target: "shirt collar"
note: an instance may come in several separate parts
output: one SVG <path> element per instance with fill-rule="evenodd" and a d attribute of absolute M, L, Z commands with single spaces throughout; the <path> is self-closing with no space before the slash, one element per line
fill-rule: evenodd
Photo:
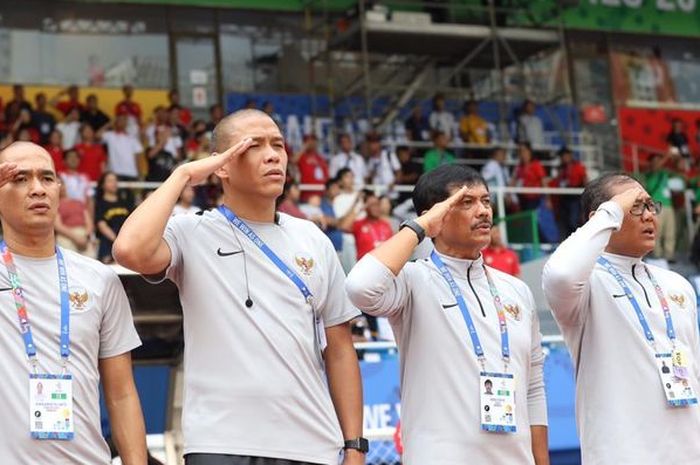
<path fill-rule="evenodd" d="M 469 277 L 473 279 L 484 275 L 484 265 L 483 254 L 480 254 L 478 258 L 473 260 L 469 259 L 463 259 L 449 256 L 441 253 L 436 250 L 436 252 L 453 276 L 467 278 L 467 272 L 469 272 Z"/>
<path fill-rule="evenodd" d="M 608 260 L 618 271 L 623 272 L 631 272 L 632 267 L 636 265 L 643 265 L 642 257 L 633 257 L 615 254 L 605 252 L 601 255 Z"/>

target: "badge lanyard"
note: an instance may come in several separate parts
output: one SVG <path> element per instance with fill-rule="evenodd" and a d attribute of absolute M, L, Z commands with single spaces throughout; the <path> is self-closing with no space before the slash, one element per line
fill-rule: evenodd
<path fill-rule="evenodd" d="M 24 341 L 26 354 L 35 372 L 37 367 L 37 353 L 30 324 L 22 287 L 12 255 L 4 241 L 0 241 L 0 252 L 8 273 L 18 317 L 20 330 Z M 61 312 L 60 335 L 60 352 L 65 372 L 70 354 L 70 306 L 68 280 L 64 257 L 60 248 L 56 246 L 56 251 L 60 289 Z"/>
<path fill-rule="evenodd" d="M 597 260 L 618 282 L 635 311 L 646 338 L 652 347 L 656 350 L 655 339 L 642 310 L 636 298 L 635 298 L 626 281 L 616 268 L 605 258 L 601 256 Z M 676 337 L 669 305 L 660 286 L 647 267 L 644 266 L 646 273 L 654 288 L 658 299 L 662 307 L 666 324 L 666 329 L 667 335 L 672 344 L 674 349 Z"/>
<path fill-rule="evenodd" d="M 465 300 L 452 275 L 437 253 L 434 250 L 431 255 L 431 259 L 438 269 L 449 286 L 452 293 L 456 300 L 466 324 L 476 356 L 484 370 L 485 362 L 485 355 L 477 331 L 470 314 Z M 510 352 L 507 325 L 502 303 L 498 292 L 488 271 L 484 268 L 488 282 L 490 291 L 493 297 L 498 317 L 501 336 L 501 347 L 502 357 L 506 367 L 506 372 L 510 357 Z"/>
<path fill-rule="evenodd" d="M 292 269 L 287 266 L 281 258 L 265 244 L 249 226 L 229 209 L 224 205 L 220 205 L 217 210 L 234 226 L 238 229 L 254 244 L 262 251 L 273 264 L 294 283 L 301 293 L 305 300 L 311 307 L 314 320 L 314 330 L 315 340 L 318 345 L 318 355 L 321 366 L 323 366 L 322 349 L 322 336 L 318 327 L 319 318 L 316 313 L 312 294 L 304 282 Z"/>

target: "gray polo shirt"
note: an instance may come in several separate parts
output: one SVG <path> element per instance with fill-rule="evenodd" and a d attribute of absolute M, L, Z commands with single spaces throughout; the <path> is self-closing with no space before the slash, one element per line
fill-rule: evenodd
<path fill-rule="evenodd" d="M 17 313 L 4 261 L 0 260 L 0 364 L 3 380 L 0 384 L 0 397 L 3 401 L 0 419 L 0 456 L 4 464 L 110 464 L 110 452 L 101 434 L 98 360 L 127 353 L 142 344 L 135 330 L 127 297 L 117 275 L 103 264 L 70 251 L 64 250 L 70 293 L 70 329 L 71 351 L 69 371 L 73 376 L 75 439 L 71 441 L 34 440 L 30 438 L 28 409 L 30 368 L 19 328 Z M 34 339 L 37 348 L 39 373 L 60 374 L 62 364 L 59 350 L 60 328 L 60 297 L 57 262 L 55 257 L 36 259 L 12 254 L 23 289 Z"/>
<path fill-rule="evenodd" d="M 185 453 L 213 453 L 278 458 L 324 464 L 336 464 L 343 440 L 340 427 L 316 353 L 312 312 L 299 290 L 254 244 L 216 210 L 199 215 L 183 215 L 170 218 L 164 237 L 172 252 L 172 261 L 166 275 L 178 286 L 183 309 L 185 345 L 184 364 L 185 379 L 183 417 Z M 326 327 L 345 323 L 360 314 L 349 303 L 343 289 L 344 275 L 333 246 L 323 232 L 311 222 L 280 214 L 279 224 L 247 222 L 256 233 L 309 287 Z M 253 307 L 244 305 L 248 297 L 244 264 L 247 264 L 247 280 Z"/>

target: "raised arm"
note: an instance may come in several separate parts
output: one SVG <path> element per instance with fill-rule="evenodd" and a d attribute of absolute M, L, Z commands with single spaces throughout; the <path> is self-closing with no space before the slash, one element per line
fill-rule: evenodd
<path fill-rule="evenodd" d="M 2 162 L 0 165 L 0 188 L 12 179 L 18 172 L 18 168 L 16 164 L 7 162 Z"/>
<path fill-rule="evenodd" d="M 619 230 L 622 224 L 625 212 L 629 211 L 644 192 L 640 187 L 635 186 L 615 196 L 609 201 L 603 203 L 586 223 L 561 244 L 550 257 L 543 270 L 542 283 L 544 293 L 557 321 L 560 325 L 569 326 L 580 324 L 582 320 L 582 300 L 585 294 L 588 281 L 598 258 L 606 248 L 613 232 Z"/>
<path fill-rule="evenodd" d="M 167 180 L 130 215 L 122 227 L 113 247 L 113 255 L 121 265 L 145 275 L 158 275 L 168 268 L 171 260 L 171 252 L 163 237 L 167 223 L 182 191 L 188 185 L 196 185 L 206 180 L 210 175 L 223 166 L 233 157 L 238 156 L 248 149 L 252 140 L 247 137 L 221 154 L 213 154 L 209 157 L 179 166 Z"/>

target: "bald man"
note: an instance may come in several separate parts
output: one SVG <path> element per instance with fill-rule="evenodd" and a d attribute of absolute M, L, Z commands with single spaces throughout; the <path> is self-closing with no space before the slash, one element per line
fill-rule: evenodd
<path fill-rule="evenodd" d="M 313 223 L 275 212 L 275 200 L 282 194 L 286 176 L 287 157 L 283 138 L 274 120 L 259 110 L 242 110 L 223 119 L 214 130 L 214 145 L 217 155 L 182 165 L 128 218 L 114 244 L 113 253 L 120 264 L 156 279 L 169 279 L 178 285 L 184 316 L 185 351 L 184 358 L 185 391 L 183 417 L 186 465 L 241 465 L 338 464 L 340 449 L 345 449 L 343 465 L 363 465 L 368 442 L 362 437 L 362 396 L 359 369 L 348 322 L 359 314 L 350 304 L 343 290 L 344 275 L 331 241 Z M 216 210 L 199 215 L 170 215 L 184 187 L 204 182 L 213 172 L 221 179 L 225 203 Z"/>
<path fill-rule="evenodd" d="M 99 401 L 99 383 L 101 378 L 115 442 L 124 464 L 145 465 L 147 460 L 144 422 L 132 374 L 130 351 L 140 345 L 126 295 L 116 274 L 97 261 L 57 247 L 54 235 L 54 221 L 57 214 L 60 184 L 50 155 L 40 146 L 26 142 L 15 142 L 0 152 L 0 216 L 4 237 L 0 242 L 0 358 L 2 413 L 0 417 L 0 455 L 4 463 L 25 465 L 71 463 L 107 465 L 111 463 L 111 453 L 101 433 Z"/>

